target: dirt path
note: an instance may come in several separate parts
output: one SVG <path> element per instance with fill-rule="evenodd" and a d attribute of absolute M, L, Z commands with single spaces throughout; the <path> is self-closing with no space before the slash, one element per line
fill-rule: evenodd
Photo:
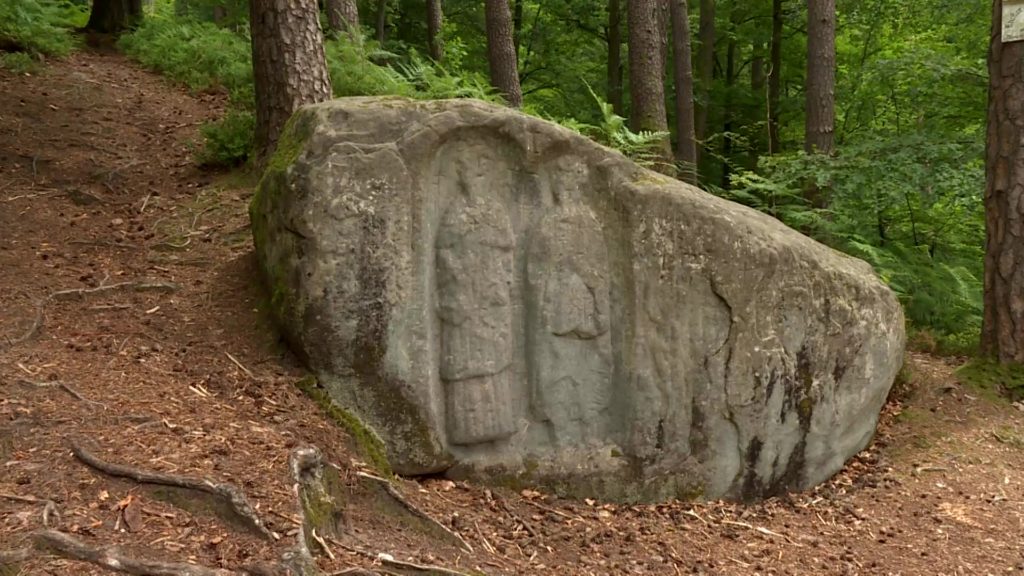
<path fill-rule="evenodd" d="M 0 75 L 0 551 L 17 548 L 45 523 L 96 545 L 118 544 L 138 556 L 231 568 L 275 560 L 290 546 L 297 512 L 287 460 L 294 447 L 316 444 L 342 471 L 351 497 L 342 521 L 345 535 L 328 543 L 337 558 L 319 558 L 325 573 L 378 563 L 349 549 L 470 572 L 493 574 L 935 574 L 964 575 L 1024 572 L 1024 485 L 1024 417 L 1013 407 L 967 392 L 951 378 L 953 366 L 928 356 L 913 358 L 919 390 L 906 406 L 890 405 L 877 441 L 834 480 L 817 490 L 749 507 L 720 503 L 631 507 L 569 502 L 532 492 L 493 491 L 438 479 L 396 482 L 409 500 L 466 538 L 472 554 L 410 529 L 370 504 L 353 472 L 365 468 L 342 432 L 293 386 L 303 374 L 267 326 L 247 229 L 246 203 L 251 192 L 237 177 L 213 176 L 192 166 L 189 145 L 202 121 L 214 115 L 220 98 L 190 96 L 117 56 L 86 53 L 55 63 L 39 76 Z M 161 472 L 207 477 L 241 487 L 278 540 L 261 539 L 201 505 L 98 473 L 73 457 L 69 447 L 76 441 L 106 460 Z M 103 569 L 51 555 L 24 563 L 22 574 L 102 574 Z"/>

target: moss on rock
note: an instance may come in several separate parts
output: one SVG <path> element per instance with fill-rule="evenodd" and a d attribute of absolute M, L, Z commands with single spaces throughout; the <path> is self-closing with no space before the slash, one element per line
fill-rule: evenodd
<path fill-rule="evenodd" d="M 389 476 L 393 474 L 392 470 L 387 458 L 385 445 L 375 433 L 362 423 L 360 419 L 350 412 L 336 405 L 331 398 L 327 391 L 320 387 L 316 377 L 308 376 L 296 382 L 296 386 L 323 409 L 329 418 L 345 430 L 353 441 L 356 449 L 371 465 L 379 474 Z"/>

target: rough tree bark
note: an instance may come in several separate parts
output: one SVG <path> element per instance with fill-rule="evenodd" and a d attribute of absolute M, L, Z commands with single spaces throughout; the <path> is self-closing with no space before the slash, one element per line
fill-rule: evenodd
<path fill-rule="evenodd" d="M 518 108 L 522 106 L 522 92 L 518 75 L 517 56 L 513 40 L 513 30 L 512 15 L 507 0 L 485 0 L 485 14 L 490 77 L 492 85 L 501 92 L 511 107 Z"/>
<path fill-rule="evenodd" d="M 516 54 L 518 55 L 520 50 L 524 13 L 524 0 L 514 0 L 513 15 L 513 41 Z"/>
<path fill-rule="evenodd" d="M 608 0 L 607 51 L 608 49 L 607 68 L 608 85 L 607 90 L 607 100 L 612 106 L 615 113 L 624 116 L 622 73 L 621 49 L 622 43 L 622 17 L 620 0 Z"/>
<path fill-rule="evenodd" d="M 808 30 L 807 53 L 806 96 L 805 152 L 809 154 L 818 154 L 829 155 L 834 151 L 835 97 L 835 0 L 808 0 Z M 827 206 L 826 193 L 818 185 L 808 185 L 806 196 L 811 205 L 820 208 Z"/>
<path fill-rule="evenodd" d="M 251 38 L 256 104 L 256 162 L 261 166 L 273 151 L 284 125 L 293 112 L 303 105 L 326 100 L 331 97 L 330 79 L 327 70 L 316 0 L 250 0 Z"/>
<path fill-rule="evenodd" d="M 117 34 L 137 24 L 142 19 L 142 0 L 93 0 L 90 17 L 86 25 L 86 30 L 103 33 Z"/>
<path fill-rule="evenodd" d="M 1024 136 L 1024 65 L 1024 42 L 1001 43 L 1002 0 L 992 0 L 992 25 L 989 58 L 989 88 L 986 170 L 987 177 L 985 199 L 987 241 L 984 268 L 984 314 L 981 341 L 982 352 L 1002 363 L 1024 363 L 1024 148 L 1021 143 Z"/>
<path fill-rule="evenodd" d="M 675 102 L 677 142 L 675 154 L 677 160 L 681 165 L 681 176 L 684 181 L 697 184 L 697 150 L 695 136 L 692 61 L 687 0 L 670 0 L 670 7 L 674 66 Z"/>
<path fill-rule="evenodd" d="M 442 62 L 444 54 L 443 38 L 441 33 L 443 16 L 441 0 L 427 0 L 427 21 L 428 55 L 436 62 Z"/>
<path fill-rule="evenodd" d="M 663 0 L 627 0 L 628 47 L 630 91 L 632 108 L 630 116 L 633 130 L 667 132 L 664 86 L 664 40 L 662 10 Z M 656 168 L 667 174 L 674 174 L 670 139 L 665 138 L 654 151 L 656 155 Z"/>
<path fill-rule="evenodd" d="M 699 96 L 697 100 L 695 111 L 695 135 L 698 142 L 702 143 L 707 135 L 708 114 L 710 103 L 710 92 L 714 76 L 715 50 L 715 0 L 701 0 L 698 36 L 699 44 L 697 54 L 696 68 L 699 85 Z M 698 148 L 698 160 L 701 154 Z"/>
<path fill-rule="evenodd" d="M 835 112 L 834 108 L 835 68 L 835 0 L 808 0 L 808 20 L 805 151 L 809 153 L 831 154 L 834 147 L 834 134 Z"/>
<path fill-rule="evenodd" d="M 356 0 L 326 0 L 326 4 L 329 28 L 334 32 L 347 34 L 353 41 L 357 41 L 359 37 L 359 26 L 358 5 Z"/>
<path fill-rule="evenodd" d="M 378 0 L 377 4 L 376 23 L 376 37 L 379 44 L 383 45 L 386 40 L 387 34 L 387 14 L 388 0 Z"/>
<path fill-rule="evenodd" d="M 775 154 L 781 151 L 779 132 L 779 120 L 778 116 L 781 97 L 782 50 L 783 18 L 783 0 L 773 0 L 772 17 L 772 30 L 770 50 L 770 68 L 768 72 L 768 97 L 767 101 L 768 111 L 769 133 L 768 154 Z"/>

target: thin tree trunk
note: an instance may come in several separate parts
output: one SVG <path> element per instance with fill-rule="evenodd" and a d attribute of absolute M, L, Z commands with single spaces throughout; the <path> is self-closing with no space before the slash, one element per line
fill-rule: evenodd
<path fill-rule="evenodd" d="M 377 5 L 376 34 L 378 43 L 382 45 L 385 43 L 387 34 L 387 10 L 388 0 L 378 0 Z"/>
<path fill-rule="evenodd" d="M 767 107 L 765 89 L 767 80 L 765 66 L 765 44 L 757 41 L 752 48 L 751 73 L 751 90 L 754 96 L 753 118 L 751 119 L 755 128 L 762 122 L 768 123 L 765 114 Z M 747 166 L 749 170 L 756 168 L 760 154 L 764 151 L 767 140 L 766 130 L 757 130 L 752 138 Z"/>
<path fill-rule="evenodd" d="M 621 7 L 620 0 L 608 0 L 608 11 L 609 17 L 607 33 L 607 46 L 608 50 L 607 73 L 608 79 L 607 98 L 615 113 L 624 116 L 621 51 L 622 39 Z"/>
<path fill-rule="evenodd" d="M 722 143 L 722 155 L 723 159 L 720 185 L 724 189 L 728 189 L 730 185 L 732 158 L 734 143 L 733 133 L 734 129 L 734 121 L 736 116 L 733 104 L 733 95 L 736 76 L 736 31 L 738 19 L 738 12 L 736 6 L 729 6 L 729 27 L 727 35 L 725 82 L 725 100 L 723 108 L 723 129 L 724 137 Z"/>
<path fill-rule="evenodd" d="M 768 154 L 774 154 L 779 153 L 781 149 L 779 135 L 779 111 L 781 95 L 783 13 L 783 0 L 773 0 L 772 17 L 772 30 L 770 50 L 770 69 L 768 73 L 768 98 L 767 98 L 769 133 Z"/>
<path fill-rule="evenodd" d="M 835 113 L 834 107 L 835 67 L 835 0 L 808 0 L 808 30 L 806 95 L 805 153 L 830 155 L 834 148 L 834 135 Z M 807 197 L 813 206 L 822 208 L 827 205 L 826 193 L 816 185 L 809 185 L 807 191 Z"/>
<path fill-rule="evenodd" d="M 984 279 L 984 314 L 981 341 L 982 352 L 1002 363 L 1024 363 L 1024 148 L 1021 143 L 1024 138 L 1024 90 L 1024 42 L 1001 43 L 1002 0 L 992 0 L 992 25 L 989 58 L 990 87 L 989 91 L 986 166 L 987 177 L 985 199 L 986 225 L 987 236 Z"/>
<path fill-rule="evenodd" d="M 664 41 L 662 9 L 664 5 L 662 0 L 627 0 L 629 37 L 628 42 L 630 91 L 632 104 L 631 125 L 635 131 L 667 132 L 664 87 Z M 670 175 L 675 172 L 672 162 L 672 154 L 670 140 L 666 137 L 656 148 L 656 169 Z"/>
<path fill-rule="evenodd" d="M 257 165 L 262 166 L 272 153 L 286 121 L 302 105 L 323 101 L 331 97 L 330 79 L 327 70 L 316 0 L 250 0 L 251 40 L 256 106 L 256 127 L 255 132 Z"/>
<path fill-rule="evenodd" d="M 695 136 L 692 61 L 687 0 L 670 0 L 674 69 L 675 101 L 677 142 L 675 155 L 677 162 L 681 164 L 681 176 L 683 180 L 693 184 L 697 183 L 697 152 Z"/>
<path fill-rule="evenodd" d="M 441 34 L 443 13 L 442 11 L 441 0 L 427 0 L 427 24 L 428 46 L 428 52 L 431 58 L 436 62 L 443 62 L 444 50 L 443 39 Z"/>
<path fill-rule="evenodd" d="M 359 37 L 359 27 L 358 6 L 356 0 L 326 0 L 326 4 L 329 28 L 334 33 L 342 33 L 346 34 L 354 41 L 358 41 Z"/>
<path fill-rule="evenodd" d="M 698 35 L 699 45 L 697 55 L 696 67 L 699 84 L 699 96 L 696 103 L 695 112 L 695 133 L 696 139 L 701 145 L 707 136 L 708 115 L 710 103 L 710 92 L 713 81 L 715 56 L 715 0 L 700 0 L 700 15 Z M 698 149 L 698 161 L 701 155 L 700 149 Z"/>
<path fill-rule="evenodd" d="M 118 34 L 136 25 L 142 19 L 142 0 L 93 0 L 90 16 L 85 28 L 91 31 L 102 33 Z"/>
<path fill-rule="evenodd" d="M 522 107 L 522 93 L 517 70 L 517 56 L 513 40 L 512 16 L 507 0 L 485 0 L 485 15 L 490 75 L 492 85 L 501 92 L 510 106 L 517 108 Z"/>
<path fill-rule="evenodd" d="M 805 151 L 809 153 L 831 154 L 833 150 L 835 114 L 834 108 L 835 68 L 835 0 L 808 0 L 808 36 L 807 59 Z"/>
<path fill-rule="evenodd" d="M 518 57 L 520 51 L 523 23 L 524 0 L 514 0 L 513 19 L 513 41 L 515 51 Z"/>

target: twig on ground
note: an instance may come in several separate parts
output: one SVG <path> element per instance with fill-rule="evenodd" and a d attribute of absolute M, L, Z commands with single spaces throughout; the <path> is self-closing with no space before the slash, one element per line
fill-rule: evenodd
<path fill-rule="evenodd" d="M 789 543 L 796 546 L 802 546 L 785 535 L 770 530 L 766 528 L 755 526 L 747 523 L 727 520 L 721 520 L 721 524 L 736 526 L 756 531 L 762 534 L 785 539 Z"/>
<path fill-rule="evenodd" d="M 253 379 L 255 379 L 254 374 L 246 367 L 242 364 L 232 355 L 229 352 L 225 351 L 225 354 L 229 360 L 235 364 L 239 368 L 248 376 Z"/>
<path fill-rule="evenodd" d="M 61 381 L 39 382 L 35 382 L 23 379 L 20 379 L 15 382 L 22 385 L 32 386 L 39 388 L 44 388 L 59 387 L 73 397 L 80 401 L 101 405 L 103 404 L 86 398 L 71 386 Z"/>
<path fill-rule="evenodd" d="M 473 548 L 465 541 L 463 537 L 411 503 L 386 479 L 370 474 L 363 472 L 356 472 L 357 476 L 373 481 L 385 489 L 387 493 L 410 513 L 436 527 L 460 543 L 467 552 L 473 553 Z"/>
<path fill-rule="evenodd" d="M 0 351 L 22 343 L 34 337 L 39 331 L 43 325 L 45 308 L 48 303 L 53 300 L 63 300 L 73 298 L 81 298 L 87 295 L 118 290 L 126 290 L 131 289 L 139 292 L 150 291 L 173 292 L 178 290 L 179 286 L 173 283 L 147 279 L 135 281 L 129 281 L 108 285 L 103 285 L 93 288 L 60 290 L 46 295 L 37 305 L 36 314 L 30 327 L 22 335 L 15 338 L 5 338 L 6 342 L 0 345 Z"/>
<path fill-rule="evenodd" d="M 208 479 L 173 475 L 143 470 L 129 466 L 106 462 L 73 441 L 72 448 L 75 457 L 87 465 L 110 476 L 127 478 L 139 483 L 144 483 L 178 487 L 204 492 L 224 499 L 228 502 L 233 511 L 253 527 L 258 533 L 273 541 L 279 537 L 267 528 L 254 509 L 241 489 L 231 484 L 221 483 Z"/>
<path fill-rule="evenodd" d="M 58 522 L 60 521 L 60 514 L 55 504 L 52 500 L 39 498 L 29 495 L 26 496 L 8 493 L 0 493 L 0 498 L 20 502 L 32 504 L 44 504 L 42 512 L 42 521 L 44 526 L 49 527 L 51 519 L 55 517 Z"/>
<path fill-rule="evenodd" d="M 116 546 L 93 547 L 74 537 L 56 530 L 43 530 L 34 535 L 35 544 L 38 549 L 51 551 L 66 558 L 87 562 L 115 571 L 140 576 L 239 576 L 246 573 L 232 570 L 212 568 L 190 564 L 164 562 L 127 556 Z"/>
<path fill-rule="evenodd" d="M 514 512 L 504 499 L 499 499 L 498 502 L 507 514 L 514 520 L 520 523 L 531 537 L 539 539 L 539 535 L 529 522 Z"/>
<path fill-rule="evenodd" d="M 433 575 L 452 576 L 470 576 L 466 573 L 447 568 L 433 565 L 423 565 L 397 560 L 388 554 L 382 553 L 375 554 L 371 552 L 339 542 L 337 539 L 331 539 L 332 543 L 342 548 L 374 560 L 380 561 L 383 565 L 410 571 Z"/>
<path fill-rule="evenodd" d="M 332 561 L 337 559 L 334 554 L 328 545 L 322 537 L 318 535 L 315 528 L 311 530 L 311 535 L 314 540 L 318 543 L 327 555 Z"/>
<path fill-rule="evenodd" d="M 551 513 L 570 520 L 585 521 L 581 516 L 568 514 L 551 507 L 546 506 L 534 501 L 528 499 L 524 499 L 523 502 L 525 502 L 544 511 Z"/>

